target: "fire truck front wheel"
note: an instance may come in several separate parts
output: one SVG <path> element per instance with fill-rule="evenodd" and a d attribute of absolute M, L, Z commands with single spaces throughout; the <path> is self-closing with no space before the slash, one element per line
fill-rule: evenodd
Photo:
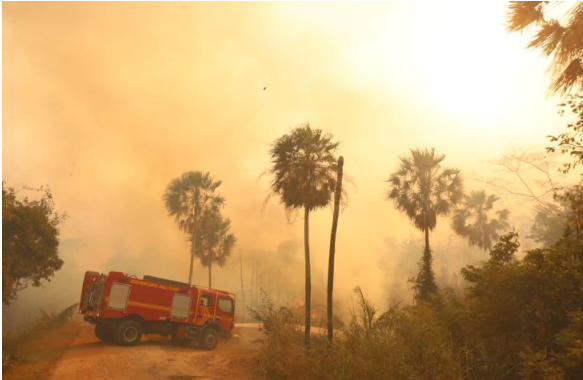
<path fill-rule="evenodd" d="M 113 334 L 111 328 L 110 330 L 107 326 L 98 323 L 95 326 L 94 332 L 97 338 L 104 342 L 112 342 L 113 340 Z"/>
<path fill-rule="evenodd" d="M 128 320 L 119 324 L 117 328 L 116 335 L 116 343 L 122 346 L 133 346 L 139 343 L 142 335 L 142 328 L 139 322 L 132 320 Z"/>
<path fill-rule="evenodd" d="M 218 343 L 219 339 L 219 335 L 217 330 L 213 328 L 209 328 L 203 331 L 199 341 L 200 347 L 205 350 L 214 350 L 216 347 Z"/>

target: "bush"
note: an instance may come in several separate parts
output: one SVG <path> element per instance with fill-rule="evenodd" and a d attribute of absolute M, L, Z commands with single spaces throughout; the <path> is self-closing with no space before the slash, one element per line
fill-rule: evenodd
<path fill-rule="evenodd" d="M 358 310 L 347 326 L 339 325 L 333 347 L 329 345 L 324 335 L 313 334 L 311 349 L 306 350 L 303 345 L 302 319 L 300 315 L 285 307 L 276 308 L 269 299 L 260 313 L 255 313 L 257 320 L 263 323 L 265 336 L 264 344 L 256 356 L 257 366 L 262 374 L 271 379 L 355 379 L 359 378 L 404 380 L 417 379 L 453 380 L 462 378 L 462 368 L 457 359 L 448 330 L 444 322 L 440 320 L 434 306 L 425 303 L 401 309 L 396 307 L 377 317 L 378 311 L 364 296 L 358 287 L 355 292 L 359 298 Z"/>
<path fill-rule="evenodd" d="M 23 328 L 16 331 L 10 331 L 4 334 L 2 340 L 2 368 L 3 372 L 10 368 L 15 361 L 21 359 L 19 352 L 23 344 L 44 331 L 51 330 L 61 327 L 65 323 L 70 320 L 78 304 L 73 304 L 57 314 L 46 312 L 40 308 L 40 314 L 33 325 L 27 328 Z"/>

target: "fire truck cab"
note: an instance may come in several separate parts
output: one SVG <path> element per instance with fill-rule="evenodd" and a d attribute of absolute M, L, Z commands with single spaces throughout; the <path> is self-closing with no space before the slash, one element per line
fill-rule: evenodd
<path fill-rule="evenodd" d="M 193 339 L 199 342 L 200 347 L 206 350 L 213 350 L 221 337 L 229 338 L 234 327 L 234 317 L 235 303 L 233 294 L 224 291 L 197 286 L 190 286 L 185 283 L 148 276 L 139 279 L 135 276 L 113 271 L 106 275 L 89 271 L 85 273 L 82 287 L 79 313 L 84 315 L 84 320 L 95 325 L 95 334 L 101 341 L 114 342 L 123 346 L 133 346 L 139 342 L 143 334 L 157 334 L 171 337 L 175 340 Z"/>

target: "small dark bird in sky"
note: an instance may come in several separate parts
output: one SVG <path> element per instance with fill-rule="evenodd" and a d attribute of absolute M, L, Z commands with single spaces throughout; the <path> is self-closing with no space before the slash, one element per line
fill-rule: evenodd
<path fill-rule="evenodd" d="M 263 90 L 266 90 L 266 87 L 263 87 Z"/>

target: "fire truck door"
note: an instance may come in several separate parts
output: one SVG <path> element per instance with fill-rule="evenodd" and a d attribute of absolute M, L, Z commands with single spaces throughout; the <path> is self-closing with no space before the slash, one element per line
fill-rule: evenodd
<path fill-rule="evenodd" d="M 214 297 L 212 295 L 202 293 L 199 299 L 199 304 L 196 310 L 197 310 L 195 318 L 195 325 L 201 326 L 205 324 L 208 320 L 212 320 L 213 316 L 214 301 Z"/>

